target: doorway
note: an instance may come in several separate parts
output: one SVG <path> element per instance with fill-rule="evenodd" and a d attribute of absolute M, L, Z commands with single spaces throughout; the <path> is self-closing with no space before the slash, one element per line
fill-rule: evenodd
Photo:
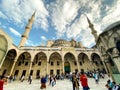
<path fill-rule="evenodd" d="M 65 62 L 64 67 L 65 74 L 68 73 L 70 73 L 71 69 L 70 71 L 70 63 L 69 62 Z"/>

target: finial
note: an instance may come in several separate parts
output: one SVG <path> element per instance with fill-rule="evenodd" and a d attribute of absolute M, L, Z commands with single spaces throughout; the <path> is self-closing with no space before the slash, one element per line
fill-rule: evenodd
<path fill-rule="evenodd" d="M 36 12 L 36 10 L 35 10 L 32 16 L 35 16 Z"/>
<path fill-rule="evenodd" d="M 91 24 L 91 22 L 86 14 L 84 14 L 86 17 L 89 24 Z"/>

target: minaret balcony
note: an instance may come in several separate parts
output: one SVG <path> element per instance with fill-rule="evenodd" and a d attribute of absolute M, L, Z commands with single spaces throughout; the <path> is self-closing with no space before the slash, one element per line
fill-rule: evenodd
<path fill-rule="evenodd" d="M 28 36 L 24 35 L 23 35 L 20 37 L 28 38 Z"/>
<path fill-rule="evenodd" d="M 30 27 L 28 26 L 24 27 L 27 29 L 30 29 Z"/>

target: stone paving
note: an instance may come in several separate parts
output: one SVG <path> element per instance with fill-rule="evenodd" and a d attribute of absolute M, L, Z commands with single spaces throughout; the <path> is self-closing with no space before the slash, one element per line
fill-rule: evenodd
<path fill-rule="evenodd" d="M 4 85 L 4 90 L 40 90 L 40 80 L 33 80 L 32 84 L 29 84 L 27 81 L 27 80 L 23 82 L 17 81 L 16 81 L 9 83 L 6 85 Z M 42 90 L 72 90 L 72 82 L 67 79 L 63 80 L 57 80 L 57 84 L 53 87 L 47 83 L 47 88 Z M 105 79 L 100 79 L 99 84 L 96 84 L 94 79 L 92 78 L 88 78 L 89 86 L 90 86 L 90 90 L 107 90 L 106 86 L 105 88 L 106 81 L 108 80 L 107 76 Z M 79 90 L 82 90 L 82 88 L 80 84 Z"/>

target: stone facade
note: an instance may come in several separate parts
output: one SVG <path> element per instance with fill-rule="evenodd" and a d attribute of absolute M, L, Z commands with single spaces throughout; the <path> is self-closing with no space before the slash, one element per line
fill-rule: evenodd
<path fill-rule="evenodd" d="M 110 74 L 114 80 L 118 83 L 120 83 L 120 21 L 116 22 L 112 24 L 105 29 L 103 33 L 100 34 L 98 40 L 97 39 L 97 44 L 96 44 L 98 49 L 100 52 L 103 59 L 102 59 L 107 69 L 108 73 L 110 73 Z"/>
<path fill-rule="evenodd" d="M 68 73 L 76 71 L 81 71 L 79 70 L 83 69 L 86 71 L 90 70 L 99 69 L 101 70 L 104 69 L 104 66 L 103 66 L 100 54 L 97 49 L 90 49 L 73 46 L 71 46 L 71 41 L 61 40 L 60 40 L 53 41 L 53 43 L 50 48 L 50 46 L 40 46 L 36 47 L 32 46 L 33 47 L 27 46 L 19 47 L 19 48 L 13 45 L 12 47 L 7 50 L 4 61 L 1 66 L 1 70 L 0 74 L 3 75 L 16 75 L 18 79 L 23 75 L 27 76 L 26 77 L 30 74 L 34 75 L 33 76 L 33 78 L 35 78 L 44 74 L 55 74 Z M 57 46 L 56 42 L 59 43 Z M 65 45 L 66 42 L 67 45 Z M 68 44 L 69 42 L 69 46 Z M 64 43 L 64 46 L 63 44 Z M 74 44 L 75 46 L 75 43 Z"/>

